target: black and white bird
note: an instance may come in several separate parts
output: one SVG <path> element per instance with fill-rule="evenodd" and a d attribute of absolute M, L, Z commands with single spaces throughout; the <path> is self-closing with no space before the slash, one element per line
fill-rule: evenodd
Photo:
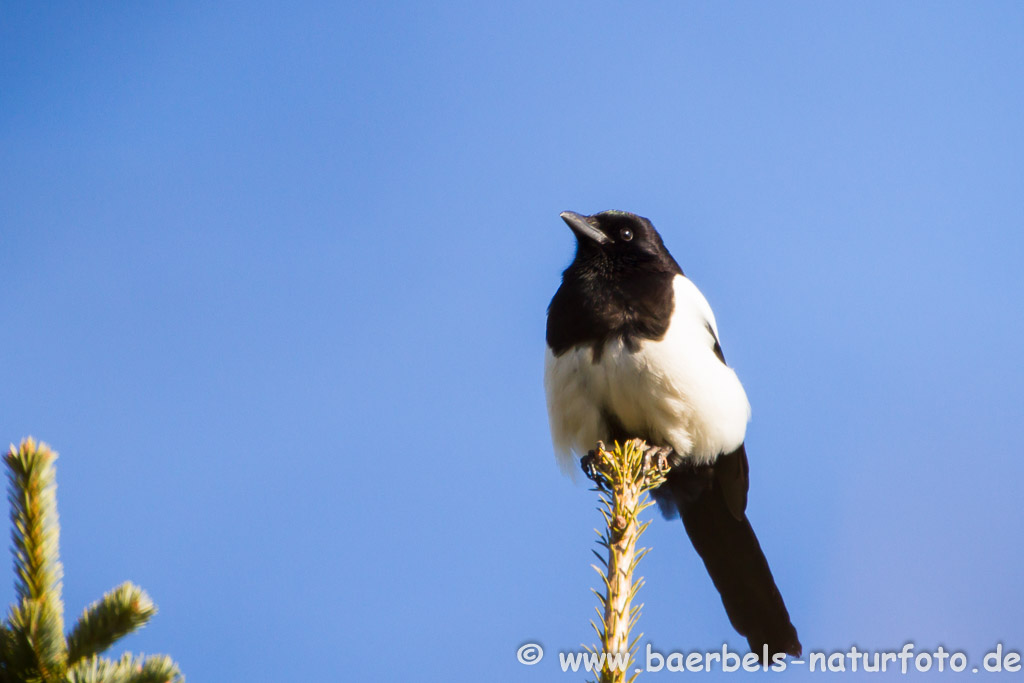
<path fill-rule="evenodd" d="M 799 656 L 802 646 L 747 516 L 748 466 L 744 443 L 751 407 L 736 373 L 725 363 L 714 315 L 705 297 L 683 273 L 649 220 L 627 212 L 607 211 L 590 216 L 565 211 L 561 217 L 577 236 L 577 252 L 547 310 L 545 385 L 553 442 L 562 468 L 569 472 L 597 442 L 640 438 L 656 448 L 671 449 L 672 470 L 654 495 L 666 517 L 678 512 L 719 593 L 733 627 L 746 638 L 752 651 L 770 660 L 782 653 Z"/>

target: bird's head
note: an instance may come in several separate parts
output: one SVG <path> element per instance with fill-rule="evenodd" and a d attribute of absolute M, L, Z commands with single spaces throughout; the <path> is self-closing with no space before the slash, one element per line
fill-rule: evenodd
<path fill-rule="evenodd" d="M 629 212 L 610 210 L 587 216 L 569 211 L 561 213 L 561 217 L 574 233 L 577 239 L 577 261 L 601 260 L 612 264 L 618 268 L 662 266 L 675 270 L 679 268 L 665 247 L 659 234 L 648 219 Z"/>

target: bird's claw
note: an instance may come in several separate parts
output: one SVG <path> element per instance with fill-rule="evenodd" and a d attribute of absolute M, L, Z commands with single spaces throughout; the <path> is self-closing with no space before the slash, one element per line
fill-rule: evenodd
<path fill-rule="evenodd" d="M 664 474 L 677 464 L 678 459 L 673 448 L 668 446 L 654 446 L 645 443 L 642 447 L 643 453 L 643 467 L 645 471 L 656 470 Z M 604 479 L 598 470 L 597 459 L 599 451 L 608 451 L 603 441 L 598 441 L 595 449 L 590 451 L 580 459 L 580 466 L 586 477 L 597 484 L 599 488 L 604 489 L 605 485 Z"/>
<path fill-rule="evenodd" d="M 593 449 L 580 459 L 580 466 L 587 478 L 597 483 L 600 483 L 600 479 L 596 465 L 596 452 Z"/>
<path fill-rule="evenodd" d="M 644 470 L 656 469 L 662 472 L 666 472 L 672 467 L 675 453 L 673 448 L 669 446 L 664 447 L 649 445 L 645 445 L 644 450 Z"/>
<path fill-rule="evenodd" d="M 602 441 L 598 441 L 596 445 L 596 449 L 588 451 L 587 455 L 583 456 L 580 460 L 580 464 L 585 476 L 596 484 L 601 490 L 605 489 L 604 477 L 600 473 L 597 466 L 598 451 L 605 451 L 606 447 Z"/>

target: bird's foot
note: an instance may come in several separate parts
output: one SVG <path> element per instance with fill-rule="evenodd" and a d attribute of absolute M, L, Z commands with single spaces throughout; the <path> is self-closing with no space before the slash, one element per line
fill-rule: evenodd
<path fill-rule="evenodd" d="M 644 444 L 644 467 L 645 471 L 655 469 L 663 473 L 667 473 L 678 459 L 673 448 L 669 446 L 656 446 Z"/>
<path fill-rule="evenodd" d="M 598 440 L 597 445 L 597 449 L 591 450 L 584 456 L 580 460 L 580 465 L 586 477 L 597 484 L 601 488 L 605 487 L 603 478 L 598 471 L 596 463 L 597 455 L 598 450 L 606 450 L 604 443 Z"/>

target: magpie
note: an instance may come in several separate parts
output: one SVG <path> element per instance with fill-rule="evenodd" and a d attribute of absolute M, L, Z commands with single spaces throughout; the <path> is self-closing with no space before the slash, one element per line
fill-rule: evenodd
<path fill-rule="evenodd" d="M 714 315 L 705 297 L 683 272 L 648 219 L 624 211 L 606 211 L 589 216 L 567 211 L 560 214 L 577 239 L 577 251 L 548 307 L 544 381 L 553 443 L 562 469 L 567 471 L 599 441 L 620 441 L 638 438 L 668 456 L 671 467 L 665 482 L 652 493 L 666 518 L 678 515 L 720 594 L 730 622 L 764 662 L 786 653 L 798 657 L 802 649 L 779 590 L 745 512 L 748 488 L 748 465 L 744 441 L 751 407 L 736 373 L 725 362 Z"/>

